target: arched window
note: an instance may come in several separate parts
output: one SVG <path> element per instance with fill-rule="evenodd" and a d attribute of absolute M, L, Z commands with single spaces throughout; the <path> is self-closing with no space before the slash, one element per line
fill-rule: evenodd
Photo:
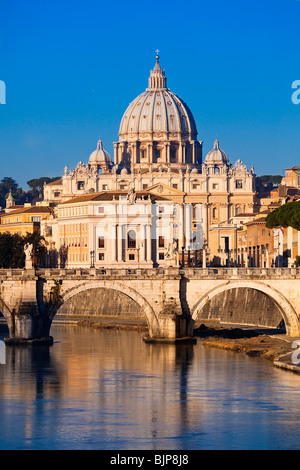
<path fill-rule="evenodd" d="M 127 240 L 127 244 L 128 248 L 136 248 L 136 234 L 134 230 L 130 230 L 128 233 Z"/>
<path fill-rule="evenodd" d="M 217 207 L 214 207 L 212 211 L 212 218 L 215 219 L 216 219 L 218 214 Z"/>
<path fill-rule="evenodd" d="M 219 167 L 215 167 L 214 170 L 214 174 L 219 174 L 220 172 L 220 171 Z"/>
<path fill-rule="evenodd" d="M 177 162 L 177 149 L 175 148 L 171 148 L 170 151 L 170 160 L 172 163 Z"/>
<path fill-rule="evenodd" d="M 154 153 L 155 151 L 155 158 L 156 162 L 159 161 L 162 156 L 162 150 L 158 148 L 155 148 Z"/>
<path fill-rule="evenodd" d="M 236 215 L 238 215 L 242 213 L 242 209 L 239 205 L 237 208 L 236 206 L 236 212 L 235 210 Z"/>

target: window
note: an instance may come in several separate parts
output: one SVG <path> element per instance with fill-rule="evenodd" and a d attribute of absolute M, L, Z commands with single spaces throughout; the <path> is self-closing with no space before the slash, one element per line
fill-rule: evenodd
<path fill-rule="evenodd" d="M 160 213 L 164 213 L 164 207 L 163 206 L 159 206 L 158 211 Z"/>
<path fill-rule="evenodd" d="M 54 197 L 58 198 L 60 196 L 60 192 L 59 191 L 55 191 L 54 193 Z"/>
<path fill-rule="evenodd" d="M 194 183 L 192 186 L 193 189 L 200 189 L 200 184 Z"/>
<path fill-rule="evenodd" d="M 173 148 L 171 148 L 170 153 L 170 161 L 172 162 L 176 162 L 177 160 L 177 149 Z"/>
<path fill-rule="evenodd" d="M 79 190 L 83 190 L 85 186 L 85 185 L 84 181 L 78 181 L 77 184 L 77 189 Z"/>
<path fill-rule="evenodd" d="M 212 211 L 212 215 L 213 219 L 216 219 L 217 217 L 217 209 L 215 206 Z"/>
<path fill-rule="evenodd" d="M 128 248 L 136 248 L 136 235 L 135 231 L 131 230 L 128 233 Z"/>
<path fill-rule="evenodd" d="M 98 236 L 98 248 L 104 248 L 105 246 L 105 241 L 104 236 L 100 236 L 99 238 Z"/>
<path fill-rule="evenodd" d="M 104 207 L 102 206 L 100 207 L 98 207 L 98 214 L 104 214 Z"/>
<path fill-rule="evenodd" d="M 159 253 L 159 260 L 164 260 L 164 253 Z"/>
<path fill-rule="evenodd" d="M 147 184 L 143 184 L 143 189 L 147 189 L 148 185 Z"/>
<path fill-rule="evenodd" d="M 159 238 L 158 242 L 159 248 L 164 248 L 165 244 L 164 236 L 159 236 Z"/>
<path fill-rule="evenodd" d="M 133 254 L 129 254 L 129 260 L 132 261 L 135 259 L 135 255 Z"/>
<path fill-rule="evenodd" d="M 103 261 L 104 259 L 104 253 L 99 253 L 99 261 Z"/>
<path fill-rule="evenodd" d="M 218 189 L 218 184 L 214 183 L 216 184 L 213 184 L 213 189 L 216 190 Z"/>
<path fill-rule="evenodd" d="M 220 171 L 219 167 L 215 167 L 214 170 L 214 174 L 219 174 L 220 172 Z"/>
<path fill-rule="evenodd" d="M 102 189 L 103 191 L 108 190 L 108 186 L 109 185 L 105 184 L 103 186 L 102 184 Z"/>
<path fill-rule="evenodd" d="M 236 189 L 242 189 L 243 185 L 242 180 L 236 180 Z"/>
<path fill-rule="evenodd" d="M 174 182 L 173 187 L 174 189 L 178 189 L 178 184 L 175 184 Z"/>

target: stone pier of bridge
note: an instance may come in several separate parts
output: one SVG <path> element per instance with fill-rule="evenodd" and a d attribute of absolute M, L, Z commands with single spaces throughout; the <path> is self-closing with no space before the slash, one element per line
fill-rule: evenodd
<path fill-rule="evenodd" d="M 258 293 L 273 302 L 277 313 L 284 322 L 287 336 L 300 337 L 300 271 L 296 268 L 278 268 L 272 269 L 250 268 L 169 268 L 137 269 L 126 268 L 118 269 L 88 269 L 0 270 L 0 311 L 6 319 L 9 331 L 9 337 L 5 339 L 8 344 L 17 344 L 52 343 L 51 324 L 59 310 L 71 299 L 75 299 L 82 293 L 89 292 L 89 298 L 93 300 L 93 293 L 100 289 L 118 292 L 137 305 L 143 314 L 148 326 L 148 335 L 146 340 L 153 342 L 161 342 L 192 341 L 195 322 L 201 317 L 211 303 L 228 297 L 228 293 L 235 292 L 233 299 L 237 299 L 237 309 L 242 302 L 237 296 L 249 291 Z M 243 323 L 243 312 L 239 312 L 239 323 Z M 222 308 L 217 308 L 220 312 L 218 320 L 222 322 Z M 253 315 L 253 324 L 258 324 L 260 320 Z M 272 322 L 272 310 L 267 321 Z M 249 319 L 245 313 L 245 320 L 249 323 Z M 255 297 L 250 297 L 254 303 Z"/>

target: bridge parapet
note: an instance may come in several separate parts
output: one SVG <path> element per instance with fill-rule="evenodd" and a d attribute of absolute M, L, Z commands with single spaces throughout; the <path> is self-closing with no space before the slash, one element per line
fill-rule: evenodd
<path fill-rule="evenodd" d="M 209 279 L 213 278 L 220 279 L 265 279 L 300 279 L 300 268 L 234 268 L 236 267 L 228 268 L 210 267 L 212 268 L 188 268 L 180 269 L 179 273 L 183 276 L 190 279 Z"/>
<path fill-rule="evenodd" d="M 0 269 L 0 281 L 14 279 L 42 277 L 51 278 L 77 278 L 78 276 L 88 278 L 124 278 L 141 279 L 162 277 L 163 278 L 170 277 L 175 279 L 181 277 L 198 279 L 215 278 L 229 279 L 230 278 L 251 279 L 255 278 L 260 279 L 277 279 L 282 278 L 287 279 L 300 278 L 300 268 L 246 268 L 232 267 L 228 268 L 222 267 L 194 268 L 180 268 L 176 267 L 160 268 L 137 268 L 124 267 L 120 268 L 94 268 L 86 269 L 78 268 L 74 269 L 48 268 L 35 270 L 17 269 Z"/>
<path fill-rule="evenodd" d="M 55 279 L 60 278 L 79 278 L 117 279 L 121 278 L 132 279 L 171 278 L 176 279 L 183 277 L 190 279 L 209 279 L 213 278 L 222 279 L 300 279 L 300 268 L 246 268 L 232 267 L 228 268 L 222 267 L 194 268 L 180 268 L 176 267 L 160 268 L 137 268 L 123 267 L 121 268 L 94 268 L 86 269 L 78 268 L 74 269 L 48 268 L 35 270 L 17 269 L 0 269 L 0 281 L 9 280 L 25 279 L 42 277 Z"/>

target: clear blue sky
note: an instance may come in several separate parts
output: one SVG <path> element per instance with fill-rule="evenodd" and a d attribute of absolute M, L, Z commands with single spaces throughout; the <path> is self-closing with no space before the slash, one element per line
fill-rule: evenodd
<path fill-rule="evenodd" d="M 80 161 L 87 162 L 100 136 L 108 152 L 113 156 L 113 142 L 118 140 L 119 125 L 123 114 L 130 102 L 147 87 L 149 73 L 155 62 L 155 50 L 159 48 L 161 66 L 165 69 L 168 87 L 185 101 L 193 112 L 198 130 L 198 139 L 204 141 L 204 156 L 212 148 L 216 135 L 233 164 L 239 158 L 248 166 L 254 165 L 256 174 L 283 174 L 286 167 L 300 164 L 300 106 L 292 103 L 292 82 L 300 79 L 300 0 L 241 0 L 143 1 L 126 1 L 65 0 L 46 2 L 27 0 L 1 0 L 0 45 L 0 79 L 6 83 L 6 105 L 0 105 L 0 150 L 1 162 L 0 177 L 11 176 L 26 190 L 26 181 L 32 178 L 61 175 L 66 164 L 72 169 Z"/>

